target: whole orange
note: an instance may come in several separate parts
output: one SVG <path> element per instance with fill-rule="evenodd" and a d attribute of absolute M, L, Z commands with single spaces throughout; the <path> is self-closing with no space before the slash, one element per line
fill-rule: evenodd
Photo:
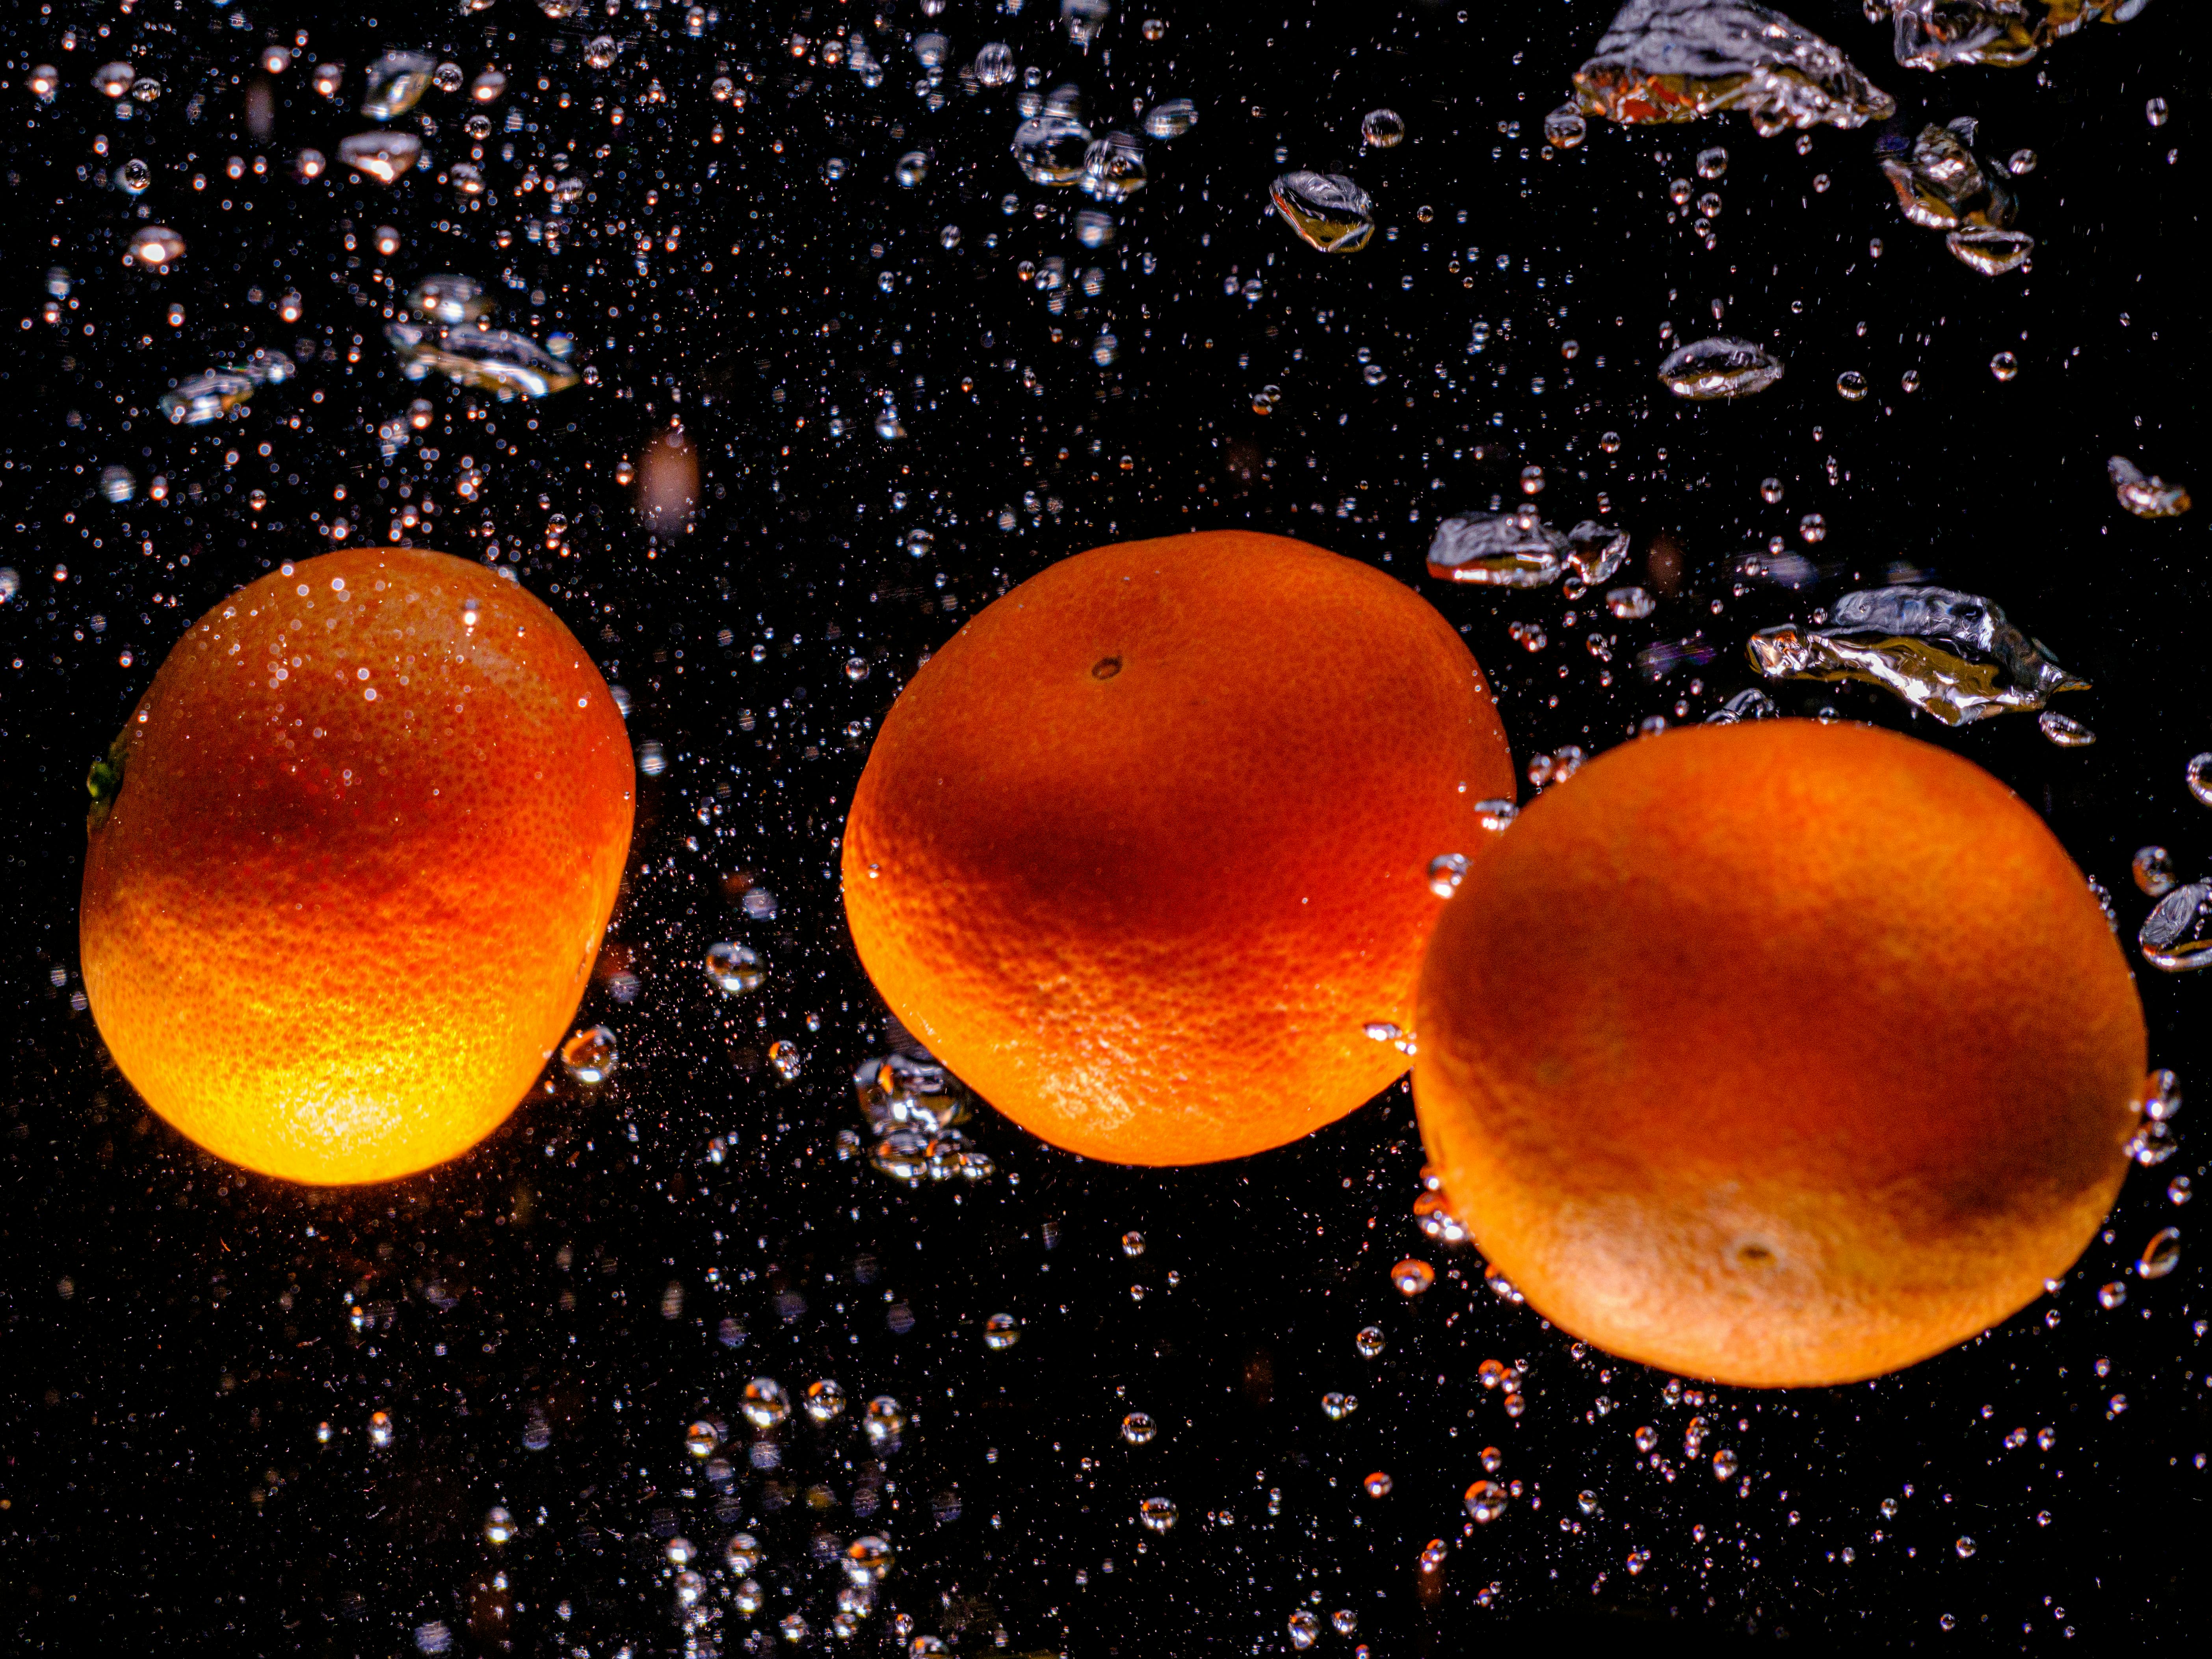
<path fill-rule="evenodd" d="M 1372 568 L 1289 538 L 1222 531 L 1102 547 L 1059 562 L 985 608 L 921 670 L 887 715 L 854 798 L 842 854 L 847 914 L 861 961 L 892 1010 L 949 1067 L 1013 1120 L 1052 1144 L 1104 1160 L 1166 1165 L 1227 1158 L 1285 1144 L 1353 1109 L 1404 1071 L 1396 1029 L 1408 1026 L 1422 945 L 1441 902 L 1428 884 L 1432 859 L 1479 851 L 1478 801 L 1512 793 L 1511 757 L 1478 665 L 1443 617 L 1401 584 Z"/>
<path fill-rule="evenodd" d="M 1830 1384 L 1892 1371 L 1966 1340 L 2023 1307 L 2086 1248 L 2119 1188 L 2146 1074 L 2144 1022 L 2127 963 L 2081 873 L 2040 820 L 1993 777 L 1947 751 L 1875 728 L 1788 720 L 1678 729 L 1612 750 L 1536 801 L 1469 874 L 1435 930 L 1421 984 L 1415 1096 L 1425 1140 L 1454 1211 L 1530 1304 L 1571 1333 L 1626 1358 L 1694 1376 L 1755 1386 Z"/>
<path fill-rule="evenodd" d="M 462 1153 L 496 1127 L 527 1092 L 578 1004 L 619 887 L 634 814 L 631 751 L 608 688 L 582 647 L 545 605 L 485 567 L 426 550 L 362 547 L 282 566 L 214 608 L 176 645 L 95 774 L 81 917 L 82 970 L 92 1011 L 115 1062 L 157 1114 L 213 1153 L 264 1173 L 305 1182 L 361 1182 L 403 1176 Z"/>

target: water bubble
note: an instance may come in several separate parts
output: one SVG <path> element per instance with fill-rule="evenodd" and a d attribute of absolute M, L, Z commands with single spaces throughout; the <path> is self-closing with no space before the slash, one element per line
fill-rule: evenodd
<path fill-rule="evenodd" d="M 434 59 L 411 52 L 394 52 L 385 53 L 371 64 L 366 72 L 366 86 L 361 112 L 368 118 L 382 121 L 392 120 L 412 108 L 429 88 L 435 64 Z"/>
<path fill-rule="evenodd" d="M 747 1382 L 740 1404 L 740 1412 L 755 1429 L 765 1430 L 775 1428 L 787 1419 L 789 1411 L 789 1399 L 780 1382 L 772 1377 L 760 1376 Z"/>
<path fill-rule="evenodd" d="M 135 477 L 126 467 L 112 465 L 104 468 L 100 475 L 99 486 L 102 495 L 111 502 L 119 504 L 127 502 L 134 497 L 137 487 Z"/>
<path fill-rule="evenodd" d="M 1571 105 L 1556 108 L 1547 114 L 1543 124 L 1543 137 L 1555 149 L 1566 150 L 1575 149 L 1583 143 L 1587 135 L 1587 122 L 1579 112 Z"/>
<path fill-rule="evenodd" d="M 2167 1276 L 2179 1266 L 2180 1258 L 2180 1233 L 2179 1228 L 2169 1226 L 2158 1231 L 2146 1243 L 2136 1263 L 2136 1272 L 2144 1279 L 2155 1279 Z"/>
<path fill-rule="evenodd" d="M 1146 135 L 1157 141 L 1166 142 L 1178 137 L 1190 131 L 1199 119 L 1199 111 L 1193 100 L 1174 99 L 1155 105 L 1145 114 L 1143 125 Z"/>
<path fill-rule="evenodd" d="M 872 1584 L 883 1579 L 896 1563 L 896 1553 L 890 1541 L 879 1535 L 870 1534 L 857 1538 L 845 1548 L 843 1566 L 847 1577 L 854 1583 Z"/>
<path fill-rule="evenodd" d="M 507 77 L 503 72 L 495 68 L 487 68 L 475 77 L 469 87 L 471 100 L 480 104 L 495 101 L 506 89 Z"/>
<path fill-rule="evenodd" d="M 731 1595 L 732 1607 L 741 1614 L 749 1617 L 758 1613 L 765 1603 L 765 1591 L 757 1580 L 748 1577 L 733 1587 Z"/>
<path fill-rule="evenodd" d="M 1993 356 L 1990 362 L 1991 374 L 2001 382 L 2011 381 L 2020 371 L 2017 356 L 2010 351 L 2000 351 Z"/>
<path fill-rule="evenodd" d="M 2045 737 L 2055 745 L 2066 748 L 2082 747 L 2095 744 L 2095 732 L 2081 722 L 2057 712 L 2046 710 L 2039 715 L 2039 726 Z"/>
<path fill-rule="evenodd" d="M 1418 1226 L 1424 1235 L 1433 1242 L 1449 1247 L 1466 1243 L 1470 1234 L 1465 1224 L 1449 1212 L 1444 1194 L 1439 1191 L 1425 1191 L 1416 1197 L 1413 1210 Z"/>
<path fill-rule="evenodd" d="M 1817 513 L 1811 513 L 1803 516 L 1799 524 L 1799 535 L 1807 544 L 1817 544 L 1826 538 L 1827 527 L 1824 516 Z"/>
<path fill-rule="evenodd" d="M 2175 887 L 2161 897 L 2139 930 L 2138 945 L 2145 959 L 2165 972 L 2178 973 L 2212 967 L 2212 883 L 2197 882 Z"/>
<path fill-rule="evenodd" d="M 1974 1540 L 1970 1536 L 1960 1535 L 1954 1542 L 1954 1548 L 1957 1554 L 1962 1559 L 1972 1558 L 1976 1553 L 1977 1546 Z"/>
<path fill-rule="evenodd" d="M 1163 1534 L 1171 1529 L 1177 1521 L 1177 1508 L 1171 1499 L 1163 1495 L 1145 1498 L 1139 1505 L 1139 1518 L 1144 1526 L 1152 1531 Z"/>
<path fill-rule="evenodd" d="M 91 83 L 97 91 L 112 99 L 119 99 L 130 91 L 137 77 L 136 71 L 128 63 L 111 62 L 100 65 L 93 75 Z"/>
<path fill-rule="evenodd" d="M 2124 1281 L 2115 1280 L 2102 1285 L 2097 1292 L 2097 1298 L 2100 1306 L 2107 1310 L 2115 1310 L 2124 1305 L 2127 1300 L 2128 1288 Z"/>
<path fill-rule="evenodd" d="M 804 1058 L 802 1051 L 793 1042 L 780 1039 L 769 1043 L 767 1054 L 769 1063 L 781 1079 L 787 1081 L 795 1080 L 803 1068 Z"/>
<path fill-rule="evenodd" d="M 1380 149 L 1393 149 L 1402 142 L 1406 130 L 1404 120 L 1396 112 L 1386 107 L 1371 111 L 1361 121 L 1361 132 L 1364 141 L 1371 147 Z"/>
<path fill-rule="evenodd" d="M 337 151 L 338 161 L 365 176 L 388 185 L 394 183 L 416 164 L 422 152 L 421 138 L 404 131 L 382 131 L 351 135 L 341 140 Z"/>
<path fill-rule="evenodd" d="M 511 1514 L 504 1506 L 493 1505 L 487 1513 L 483 1529 L 486 1540 L 495 1546 L 503 1545 L 514 1536 L 516 1530 Z"/>
<path fill-rule="evenodd" d="M 1669 354 L 1659 368 L 1658 378 L 1674 396 L 1693 401 L 1728 399 L 1751 395 L 1773 386 L 1784 377 L 1784 365 L 1756 343 L 1733 338 L 1712 337 L 1686 343 Z"/>
<path fill-rule="evenodd" d="M 1321 1404 L 1325 1415 L 1334 1421 L 1340 1421 L 1358 1411 L 1358 1402 L 1356 1395 L 1337 1391 L 1332 1391 L 1322 1395 Z"/>
<path fill-rule="evenodd" d="M 1615 617 L 1625 620 L 1638 620 L 1649 617 L 1656 607 L 1656 602 L 1647 590 L 1638 586 L 1611 589 L 1606 595 L 1607 610 Z"/>
<path fill-rule="evenodd" d="M 2161 127 L 2166 123 L 2169 111 L 2166 100 L 2161 97 L 2154 97 L 2147 101 L 2145 107 L 2145 116 L 2148 125 L 2154 128 Z"/>
<path fill-rule="evenodd" d="M 134 196 L 141 194 L 149 187 L 153 180 L 151 167 L 143 161 L 137 158 L 131 158 L 123 162 L 114 172 L 113 179 L 118 187 Z"/>
<path fill-rule="evenodd" d="M 908 152 L 900 157 L 895 169 L 895 180 L 901 187 L 911 189 L 921 184 L 928 175 L 931 159 L 926 152 L 916 150 Z"/>
<path fill-rule="evenodd" d="M 2165 847 L 2152 845 L 2139 848 L 2133 857 L 2131 867 L 2136 884 L 2142 891 L 2150 897 L 2160 898 L 2177 886 L 2178 879 L 2171 855 Z"/>
<path fill-rule="evenodd" d="M 450 327 L 473 321 L 489 314 L 493 304 L 478 283 L 469 276 L 449 274 L 434 274 L 420 279 L 410 291 L 407 301 L 409 310 L 436 323 Z"/>
<path fill-rule="evenodd" d="M 1380 1499 L 1388 1496 L 1392 1490 L 1394 1483 L 1391 1476 L 1386 1472 L 1378 1470 L 1370 1474 L 1361 1483 L 1370 1498 Z"/>
<path fill-rule="evenodd" d="M 311 181 L 320 177 L 326 168 L 326 160 L 322 152 L 313 148 L 303 148 L 295 156 L 295 167 L 298 176 L 302 181 Z"/>
<path fill-rule="evenodd" d="M 973 64 L 974 73 L 979 83 L 989 88 L 1007 85 L 1014 77 L 1016 68 L 1014 55 L 1010 46 L 999 41 L 987 44 L 980 49 Z"/>
<path fill-rule="evenodd" d="M 1864 399 L 1869 389 L 1867 378 L 1861 371 L 1847 370 L 1839 374 L 1836 383 L 1837 392 L 1848 401 L 1859 401 Z"/>
<path fill-rule="evenodd" d="M 1466 1492 L 1463 1501 L 1466 1510 L 1471 1519 L 1479 1524 L 1487 1524 L 1504 1516 L 1509 1502 L 1509 1494 L 1506 1488 L 1487 1479 L 1474 1481 Z"/>
<path fill-rule="evenodd" d="M 1008 1313 L 998 1313 L 989 1316 L 984 1327 L 984 1340 L 987 1346 L 994 1350 L 1006 1350 L 1014 1346 L 1020 1340 L 1021 1330 L 1020 1322 L 1015 1316 Z"/>
<path fill-rule="evenodd" d="M 1456 853 L 1437 854 L 1428 866 L 1427 878 L 1431 890 L 1439 898 L 1449 898 L 1455 893 L 1463 879 L 1469 863 L 1467 855 Z"/>
<path fill-rule="evenodd" d="M 570 1077 L 579 1084 L 595 1085 L 604 1082 L 617 1065 L 617 1054 L 615 1036 L 609 1029 L 602 1025 L 577 1030 L 562 1046 L 561 1059 Z"/>
<path fill-rule="evenodd" d="M 1785 492 L 1785 487 L 1782 480 L 1777 477 L 1770 477 L 1762 480 L 1759 486 L 1759 493 L 1762 500 L 1770 504 L 1778 503 L 1783 498 Z"/>
<path fill-rule="evenodd" d="M 1391 1281 L 1401 1295 L 1410 1297 L 1418 1296 L 1427 1291 L 1434 1282 L 1435 1273 L 1431 1264 L 1417 1258 L 1407 1258 L 1395 1264 L 1390 1270 Z"/>
<path fill-rule="evenodd" d="M 1697 155 L 1695 165 L 1698 178 L 1711 181 L 1724 176 L 1729 163 L 1729 154 L 1725 147 L 1714 147 L 1701 151 Z"/>
<path fill-rule="evenodd" d="M 185 250 L 185 240 L 179 233 L 165 226 L 150 225 L 141 228 L 133 236 L 125 259 L 143 267 L 164 270 L 184 256 Z"/>
<path fill-rule="evenodd" d="M 1355 1346 L 1362 1357 L 1371 1359 L 1379 1356 L 1384 1350 L 1386 1343 L 1385 1335 L 1380 1327 L 1370 1325 L 1358 1331 L 1355 1337 Z"/>
<path fill-rule="evenodd" d="M 2212 750 L 2193 756 L 2186 765 L 2185 777 L 2188 790 L 2200 804 L 2212 808 Z"/>
<path fill-rule="evenodd" d="M 1122 1438 L 1131 1446 L 1142 1446 L 1149 1444 L 1156 1436 L 1157 1429 L 1154 1420 L 1150 1414 L 1141 1411 L 1134 1411 L 1127 1414 L 1121 1422 L 1120 1430 Z"/>
<path fill-rule="evenodd" d="M 2126 457 L 2114 455 L 2107 462 L 2107 474 L 2119 503 L 2134 515 L 2148 520 L 2177 517 L 2189 511 L 2193 504 L 2186 487 L 2146 474 Z"/>
<path fill-rule="evenodd" d="M 1726 1482 L 1735 1476 L 1740 1464 L 1735 1452 L 1723 1448 L 1713 1454 L 1711 1464 L 1717 1481 Z"/>
<path fill-rule="evenodd" d="M 368 1419 L 368 1437 L 371 1447 L 380 1449 L 388 1448 L 392 1443 L 394 1430 L 391 1415 L 386 1411 L 378 1410 L 371 1413 Z"/>
<path fill-rule="evenodd" d="M 51 102 L 58 88 L 59 70 L 52 64 L 39 64 L 33 68 L 26 82 L 27 88 L 42 102 Z"/>
<path fill-rule="evenodd" d="M 1742 108 L 1762 137 L 1825 122 L 1847 130 L 1895 113 L 1895 101 L 1873 85 L 1832 45 L 1774 11 L 1735 5 L 1643 5 L 1624 7 L 1574 77 L 1577 105 L 1584 113 L 1628 125 L 1683 120 L 1729 109 Z"/>
<path fill-rule="evenodd" d="M 1023 173 L 1034 184 L 1054 187 L 1071 186 L 1084 176 L 1086 154 L 1094 138 L 1091 130 L 1072 114 L 1047 110 L 1024 122 L 1016 132 L 1012 151 Z"/>
<path fill-rule="evenodd" d="M 739 994 L 757 989 L 765 980 L 765 973 L 757 952 L 748 946 L 729 942 L 718 942 L 708 948 L 703 963 L 708 980 L 726 994 Z"/>
<path fill-rule="evenodd" d="M 753 1534 L 741 1531 L 731 1536 L 725 1543 L 722 1553 L 725 1565 L 732 1575 L 744 1577 L 755 1571 L 764 1557 L 760 1543 Z"/>
<path fill-rule="evenodd" d="M 1073 44 L 1086 49 L 1096 39 L 1111 15 L 1110 0 L 1061 0 L 1061 16 L 1068 38 Z"/>
<path fill-rule="evenodd" d="M 1347 177 L 1297 170 L 1279 176 L 1271 186 L 1271 199 L 1276 209 L 1306 244 L 1325 253 L 1355 252 L 1366 245 L 1374 229 L 1372 202 L 1364 191 Z"/>
<path fill-rule="evenodd" d="M 1574 547 L 1571 539 L 1540 520 L 1534 506 L 1525 506 L 1513 512 L 1475 513 L 1440 520 L 1425 558 L 1428 573 L 1437 579 L 1510 587 L 1531 587 L 1550 585 L 1565 574 Z"/>
<path fill-rule="evenodd" d="M 890 1445 L 896 1441 L 906 1425 L 907 1419 L 901 1403 L 893 1396 L 879 1395 L 871 1400 L 865 1411 L 863 1419 L 864 1431 L 871 1443 L 879 1447 Z"/>

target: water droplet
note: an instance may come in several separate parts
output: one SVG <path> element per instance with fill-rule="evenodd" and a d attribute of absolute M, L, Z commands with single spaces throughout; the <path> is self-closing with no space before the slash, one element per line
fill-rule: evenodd
<path fill-rule="evenodd" d="M 1134 1447 L 1150 1444 L 1158 1432 L 1154 1420 L 1146 1412 L 1134 1411 L 1124 1416 L 1120 1426 L 1120 1431 L 1125 1442 Z"/>
<path fill-rule="evenodd" d="M 763 982 L 766 975 L 757 952 L 748 946 L 729 942 L 718 942 L 708 948 L 703 963 L 708 980 L 726 994 L 739 994 L 757 989 Z"/>
<path fill-rule="evenodd" d="M 1143 1525 L 1154 1533 L 1164 1534 L 1174 1527 L 1177 1519 L 1177 1510 L 1173 1501 L 1164 1496 L 1152 1496 L 1142 1499 L 1139 1506 L 1139 1517 Z"/>
<path fill-rule="evenodd" d="M 1431 1264 L 1417 1258 L 1407 1258 L 1398 1262 L 1390 1270 L 1391 1281 L 1401 1295 L 1410 1297 L 1418 1296 L 1427 1291 L 1434 1282 L 1435 1273 Z"/>
<path fill-rule="evenodd" d="M 1364 118 L 1361 124 L 1362 138 L 1370 147 L 1389 149 L 1400 144 L 1405 137 L 1406 129 L 1403 118 L 1395 112 L 1386 107 L 1373 110 Z"/>
<path fill-rule="evenodd" d="M 1468 1488 L 1463 1501 L 1467 1514 L 1478 1524 L 1489 1524 L 1504 1515 L 1509 1504 L 1509 1494 L 1506 1488 L 1489 1480 L 1479 1480 Z"/>
<path fill-rule="evenodd" d="M 577 1030 L 562 1046 L 561 1060 L 572 1079 L 581 1085 L 595 1085 L 604 1082 L 617 1064 L 617 1052 L 615 1036 L 609 1029 L 602 1025 Z"/>

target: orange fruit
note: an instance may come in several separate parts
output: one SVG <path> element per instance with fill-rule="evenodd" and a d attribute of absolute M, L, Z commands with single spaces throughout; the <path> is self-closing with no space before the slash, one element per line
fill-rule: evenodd
<path fill-rule="evenodd" d="M 595 665 L 551 611 L 485 567 L 426 550 L 362 547 L 282 566 L 215 607 L 172 650 L 94 777 L 80 926 L 82 971 L 91 1008 L 114 1061 L 156 1113 L 212 1153 L 264 1173 L 305 1182 L 360 1182 L 399 1176 L 460 1154 L 498 1126 L 529 1089 L 578 1005 L 621 880 L 633 817 L 631 757 L 622 719 Z"/>
<path fill-rule="evenodd" d="M 1512 763 L 1490 692 L 1476 662 L 1442 616 L 1382 572 L 1291 539 L 1224 531 L 1102 547 L 1055 564 L 983 610 L 917 673 L 886 718 L 853 799 L 842 854 L 847 915 L 861 961 L 891 1009 L 952 1071 L 1013 1120 L 1050 1143 L 1101 1160 L 1169 1165 L 1227 1158 L 1285 1144 L 1352 1110 L 1403 1073 L 1405 1055 L 1363 1028 L 1408 1027 L 1423 940 L 1442 902 L 1428 884 L 1432 859 L 1479 850 L 1478 801 L 1512 793 Z"/>
<path fill-rule="evenodd" d="M 1425 1139 L 1451 1209 L 1530 1304 L 1567 1331 L 1627 1358 L 1696 1376 L 1763 1387 L 1834 1383 L 1887 1373 L 1963 1341 L 2021 1309 L 2077 1260 L 2118 1193 L 2146 1076 L 2145 1025 L 2127 963 L 2081 873 L 2040 820 L 1997 781 L 1946 750 L 1869 727 L 1789 720 L 1678 729 L 1613 750 L 1535 802 L 1470 873 L 1435 929 L 1421 986 L 1414 1093 Z"/>

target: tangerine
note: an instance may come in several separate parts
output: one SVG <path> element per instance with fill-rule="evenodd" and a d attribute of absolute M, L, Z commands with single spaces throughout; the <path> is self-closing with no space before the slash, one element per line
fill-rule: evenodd
<path fill-rule="evenodd" d="M 2146 1074 L 2144 1019 L 2127 963 L 2085 878 L 2040 819 L 1988 773 L 1948 751 L 1872 727 L 1787 720 L 1676 729 L 1614 749 L 1534 803 L 1468 877 L 1434 931 L 1421 986 L 1414 1094 L 1425 1143 L 1450 1203 L 1493 1265 L 1561 1328 L 1625 1358 L 1689 1375 L 1758 1387 L 1832 1384 L 1887 1373 L 1966 1340 L 2022 1308 L 2077 1260 L 2118 1192 Z"/>
<path fill-rule="evenodd" d="M 1479 851 L 1478 802 L 1512 793 L 1511 757 L 1483 673 L 1449 623 L 1426 602 L 1382 572 L 1292 539 L 1220 531 L 1103 546 L 1057 563 L 988 605 L 923 666 L 886 716 L 852 804 L 842 854 L 847 915 L 861 961 L 892 1011 L 955 1073 L 1016 1121 L 1054 1145 L 1108 1161 L 1170 1165 L 1228 1158 L 1285 1144 L 1351 1111 L 1401 1074 L 1407 1061 L 1389 1039 L 1409 1024 L 1421 947 L 1440 904 L 1428 876 L 1437 855 Z"/>
<path fill-rule="evenodd" d="M 362 547 L 283 565 L 213 608 L 171 652 L 94 775 L 80 924 L 82 972 L 91 1009 L 114 1061 L 158 1115 L 216 1155 L 269 1175 L 316 1184 L 388 1180 L 458 1156 L 497 1127 L 527 1092 L 578 1004 L 619 888 L 634 814 L 629 744 L 610 690 L 583 648 L 545 605 L 483 566 L 422 550 Z"/>

